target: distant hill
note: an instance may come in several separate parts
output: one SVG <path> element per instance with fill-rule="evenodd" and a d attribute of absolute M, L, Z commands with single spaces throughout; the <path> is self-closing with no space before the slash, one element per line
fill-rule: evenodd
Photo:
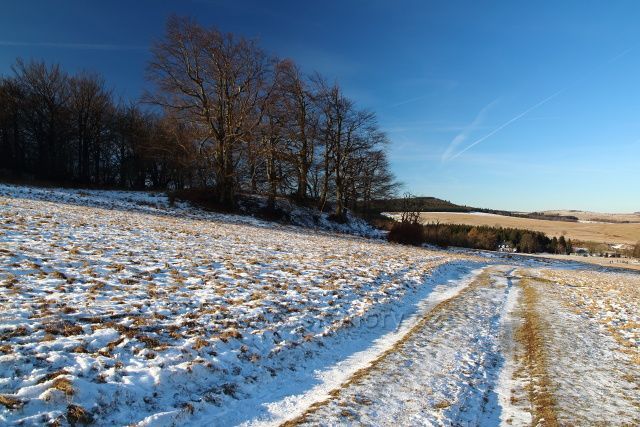
<path fill-rule="evenodd" d="M 423 212 L 471 212 L 477 210 L 471 207 L 458 205 L 435 197 L 412 197 L 409 202 L 413 210 Z M 394 199 L 376 200 L 372 201 L 370 205 L 370 210 L 376 213 L 385 212 L 396 212 L 404 210 L 405 207 L 408 201 L 403 198 L 392 198 Z"/>
<path fill-rule="evenodd" d="M 371 214 L 379 214 L 382 212 L 399 212 L 407 209 L 422 212 L 459 212 L 464 213 L 479 212 L 505 216 L 546 220 L 555 221 L 578 222 L 578 217 L 564 213 L 562 214 L 555 212 L 535 212 L 527 213 L 474 207 L 463 205 L 458 205 L 446 200 L 441 199 L 434 197 L 420 196 L 411 198 L 408 200 L 404 198 L 397 198 L 381 200 L 375 200 L 371 202 L 368 212 Z"/>

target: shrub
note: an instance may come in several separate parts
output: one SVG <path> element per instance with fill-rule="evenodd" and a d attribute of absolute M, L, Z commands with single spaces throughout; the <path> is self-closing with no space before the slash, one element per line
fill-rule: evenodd
<path fill-rule="evenodd" d="M 188 202 L 205 210 L 216 212 L 232 212 L 236 210 L 236 206 L 227 204 L 220 203 L 215 190 L 211 188 L 190 188 L 169 192 L 168 195 L 170 204 L 175 204 L 175 201 L 179 200 Z"/>
<path fill-rule="evenodd" d="M 424 244 L 424 238 L 423 227 L 420 223 L 400 222 L 394 224 L 388 234 L 388 240 L 397 243 L 414 245 L 418 246 Z"/>
<path fill-rule="evenodd" d="M 640 242 L 638 242 L 635 246 L 633 250 L 632 255 L 637 258 L 640 258 Z"/>

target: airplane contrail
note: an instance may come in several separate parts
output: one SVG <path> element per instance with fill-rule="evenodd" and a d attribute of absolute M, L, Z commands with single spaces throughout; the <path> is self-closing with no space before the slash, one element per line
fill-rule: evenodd
<path fill-rule="evenodd" d="M 149 48 L 145 46 L 133 45 L 101 44 L 85 43 L 69 43 L 47 42 L 28 42 L 14 41 L 0 40 L 0 46 L 13 47 L 33 47 L 56 48 L 69 49 L 92 50 L 141 50 Z"/>
<path fill-rule="evenodd" d="M 524 116 L 532 111 L 548 102 L 562 93 L 567 90 L 567 88 L 563 88 L 531 107 L 506 122 L 493 130 L 486 135 L 478 139 L 454 155 L 449 157 L 447 160 L 452 160 L 456 158 L 476 145 L 480 143 Z"/>
<path fill-rule="evenodd" d="M 470 149 L 503 129 L 521 118 L 532 111 L 547 103 L 567 90 L 571 87 L 581 83 L 584 81 L 594 73 L 604 66 L 614 62 L 631 52 L 633 48 L 628 48 L 594 69 L 587 73 L 580 79 L 576 81 L 572 84 L 556 92 L 504 123 L 493 130 L 486 135 L 478 139 L 454 155 L 447 158 L 447 160 L 452 160 L 458 157 Z"/>
<path fill-rule="evenodd" d="M 475 129 L 478 126 L 483 122 L 485 117 L 490 109 L 499 101 L 497 99 L 484 106 L 476 116 L 473 121 L 466 126 L 464 128 L 461 132 L 456 135 L 442 155 L 441 160 L 442 162 L 446 162 L 452 158 L 452 153 L 457 149 L 460 144 L 462 144 Z"/>

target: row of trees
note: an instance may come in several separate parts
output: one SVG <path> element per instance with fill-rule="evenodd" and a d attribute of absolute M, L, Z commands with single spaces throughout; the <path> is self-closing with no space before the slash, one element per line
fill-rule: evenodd
<path fill-rule="evenodd" d="M 394 188 L 394 181 L 389 169 L 386 153 L 387 137 L 380 129 L 374 113 L 359 108 L 345 95 L 337 84 L 330 84 L 320 75 L 307 76 L 291 60 L 281 60 L 266 55 L 255 42 L 220 32 L 212 28 L 203 28 L 191 19 L 174 17 L 168 21 L 166 38 L 154 46 L 148 73 L 155 89 L 146 95 L 146 101 L 162 108 L 165 115 L 186 126 L 197 153 L 198 169 L 203 170 L 208 181 L 202 184 L 212 185 L 221 204 L 233 204 L 238 190 L 267 193 L 272 204 L 277 194 L 291 194 L 300 200 L 315 199 L 323 209 L 328 201 L 335 202 L 337 215 L 343 215 L 345 207 L 362 203 L 366 206 L 373 198 L 388 196 Z"/>
<path fill-rule="evenodd" d="M 560 245 L 558 239 L 550 239 L 544 233 L 521 229 L 484 226 L 476 226 L 453 224 L 432 224 L 423 225 L 423 239 L 427 243 L 443 246 L 453 246 L 489 250 L 497 250 L 500 244 L 508 244 L 522 253 L 537 253 L 542 252 L 561 253 L 567 253 L 567 247 L 571 247 L 571 241 L 566 242 L 562 239 L 564 244 Z"/>
<path fill-rule="evenodd" d="M 18 61 L 13 76 L 0 77 L 0 169 L 9 174 L 83 185 L 114 186 L 129 188 L 208 188 L 221 205 L 233 206 L 239 193 L 246 192 L 266 194 L 271 205 L 279 195 L 291 196 L 303 201 L 315 201 L 320 208 L 334 206 L 336 215 L 343 216 L 346 208 L 368 206 L 371 200 L 389 196 L 397 186 L 389 168 L 386 150 L 388 139 L 380 129 L 374 113 L 360 108 L 335 84 L 330 84 L 319 74 L 306 75 L 292 60 L 280 60 L 265 54 L 254 41 L 200 26 L 191 19 L 174 17 L 168 21 L 166 36 L 153 46 L 147 75 L 153 86 L 138 104 L 118 102 L 99 75 L 86 73 L 69 75 L 57 65 Z"/>
<path fill-rule="evenodd" d="M 66 184 L 133 188 L 181 186 L 189 182 L 184 178 L 193 172 L 184 169 L 175 134 L 180 129 L 166 117 L 141 108 L 137 105 L 117 101 L 100 75 L 84 72 L 73 75 L 68 74 L 58 65 L 48 65 L 42 62 L 26 63 L 19 59 L 13 68 L 14 76 L 0 77 L 0 172 L 11 177 L 29 178 Z"/>
<path fill-rule="evenodd" d="M 426 243 L 444 247 L 452 246 L 488 250 L 497 250 L 500 245 L 507 244 L 511 246 L 521 253 L 537 253 L 544 252 L 569 254 L 573 250 L 571 240 L 563 237 L 550 239 L 544 233 L 521 229 L 484 226 L 475 226 L 459 224 L 442 224 L 436 223 L 422 224 L 414 220 L 404 220 L 394 224 L 387 237 L 391 241 L 406 244 L 421 245 Z"/>

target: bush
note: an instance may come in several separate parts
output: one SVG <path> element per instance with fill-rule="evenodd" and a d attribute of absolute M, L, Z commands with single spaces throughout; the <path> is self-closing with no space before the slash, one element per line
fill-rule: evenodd
<path fill-rule="evenodd" d="M 277 222 L 289 223 L 291 220 L 290 215 L 286 211 L 282 209 L 277 207 L 272 207 L 266 206 L 258 209 L 255 214 L 257 218 L 263 219 L 268 221 Z"/>
<path fill-rule="evenodd" d="M 388 240 L 391 242 L 421 246 L 424 242 L 424 238 L 423 227 L 420 223 L 398 222 L 393 225 L 388 234 Z"/>
<path fill-rule="evenodd" d="M 236 211 L 236 206 L 221 204 L 218 199 L 215 189 L 209 188 L 189 188 L 170 192 L 168 194 L 170 204 L 174 204 L 176 200 L 186 201 L 207 211 L 220 212 L 232 212 Z"/>
<path fill-rule="evenodd" d="M 346 214 L 340 214 L 342 215 L 334 214 L 330 214 L 327 219 L 330 221 L 340 224 L 346 224 L 348 221 Z"/>

